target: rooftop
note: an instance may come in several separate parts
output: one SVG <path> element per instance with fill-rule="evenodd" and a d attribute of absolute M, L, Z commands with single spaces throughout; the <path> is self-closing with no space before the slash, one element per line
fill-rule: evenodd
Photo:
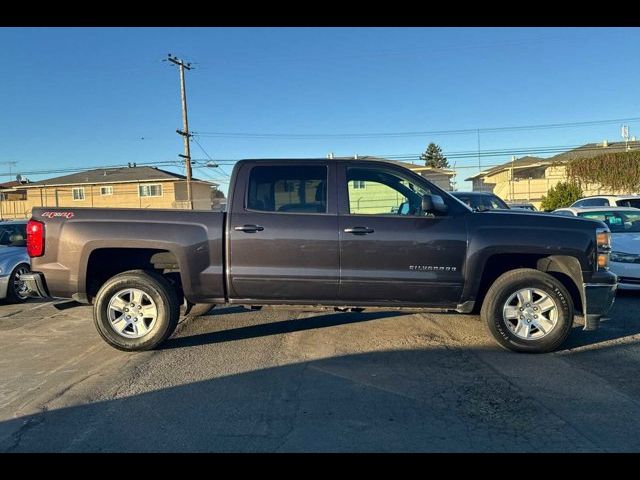
<path fill-rule="evenodd" d="M 89 170 L 30 183 L 22 186 L 25 188 L 29 188 L 53 185 L 105 184 L 109 183 L 122 183 L 160 181 L 175 181 L 186 180 L 185 176 L 154 167 L 144 166 L 135 166 L 133 167 L 127 167 Z M 192 181 L 217 185 L 217 184 L 193 178 Z"/>
<path fill-rule="evenodd" d="M 466 181 L 470 181 L 476 178 L 493 175 L 501 171 L 513 168 L 519 169 L 537 166 L 550 165 L 556 163 L 560 163 L 579 158 L 592 158 L 607 153 L 617 153 L 626 151 L 628 146 L 628 150 L 640 150 L 640 141 L 618 142 L 609 142 L 606 141 L 598 143 L 589 143 L 576 148 L 545 159 L 539 157 L 529 156 L 522 157 L 513 161 L 509 161 L 487 170 L 482 171 L 465 179 Z"/>

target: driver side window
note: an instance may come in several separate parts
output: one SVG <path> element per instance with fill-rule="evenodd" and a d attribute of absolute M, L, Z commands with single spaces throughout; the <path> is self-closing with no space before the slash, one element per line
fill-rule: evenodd
<path fill-rule="evenodd" d="M 360 168 L 347 168 L 347 178 L 349 205 L 349 214 L 390 215 L 400 215 L 404 216 L 415 215 L 422 215 L 421 206 L 422 196 L 429 191 L 404 178 L 383 170 Z"/>

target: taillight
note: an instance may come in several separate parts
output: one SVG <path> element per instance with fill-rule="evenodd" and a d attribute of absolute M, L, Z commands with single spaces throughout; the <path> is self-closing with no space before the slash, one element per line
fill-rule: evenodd
<path fill-rule="evenodd" d="M 34 220 L 29 220 L 26 227 L 27 238 L 26 240 L 27 252 L 30 257 L 41 257 L 44 253 L 44 223 Z"/>

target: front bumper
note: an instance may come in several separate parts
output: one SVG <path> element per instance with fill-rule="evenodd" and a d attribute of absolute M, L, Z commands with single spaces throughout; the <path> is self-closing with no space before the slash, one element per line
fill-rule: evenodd
<path fill-rule="evenodd" d="M 583 306 L 585 323 L 584 330 L 594 330 L 598 328 L 601 318 L 608 313 L 614 302 L 616 292 L 618 285 L 616 275 L 610 272 L 603 272 L 597 276 L 597 280 L 595 276 L 590 283 L 583 284 Z"/>
<path fill-rule="evenodd" d="M 610 270 L 618 276 L 618 289 L 633 290 L 640 290 L 640 264 L 636 263 L 632 263 L 610 262 Z"/>
<path fill-rule="evenodd" d="M 50 296 L 46 288 L 46 284 L 42 273 L 30 272 L 31 273 L 24 274 L 20 276 L 20 280 L 25 282 L 28 290 L 27 292 L 30 297 L 41 298 L 49 298 Z"/>
<path fill-rule="evenodd" d="M 3 275 L 5 276 L 0 276 L 0 299 L 3 299 L 7 297 L 8 288 L 10 277 L 12 275 Z"/>

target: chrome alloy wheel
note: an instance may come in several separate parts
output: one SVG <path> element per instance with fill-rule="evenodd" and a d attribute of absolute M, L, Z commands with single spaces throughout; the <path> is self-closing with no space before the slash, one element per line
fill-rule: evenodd
<path fill-rule="evenodd" d="M 24 274 L 29 273 L 30 270 L 27 266 L 23 266 L 16 269 L 13 276 L 12 281 L 12 286 L 14 293 L 16 297 L 22 300 L 26 299 L 28 296 L 28 287 L 24 281 L 20 280 L 20 276 Z"/>
<path fill-rule="evenodd" d="M 503 306 L 503 316 L 505 324 L 513 334 L 522 339 L 527 340 L 536 340 L 544 337 L 551 332 L 558 322 L 558 306 L 553 298 L 542 290 L 534 288 L 527 288 L 519 290 L 510 296 Z"/>
<path fill-rule="evenodd" d="M 154 328 L 158 314 L 157 306 L 150 296 L 141 290 L 133 288 L 128 288 L 120 291 L 113 295 L 109 301 L 107 309 L 109 323 L 116 333 L 127 338 L 139 338 L 145 336 Z"/>

